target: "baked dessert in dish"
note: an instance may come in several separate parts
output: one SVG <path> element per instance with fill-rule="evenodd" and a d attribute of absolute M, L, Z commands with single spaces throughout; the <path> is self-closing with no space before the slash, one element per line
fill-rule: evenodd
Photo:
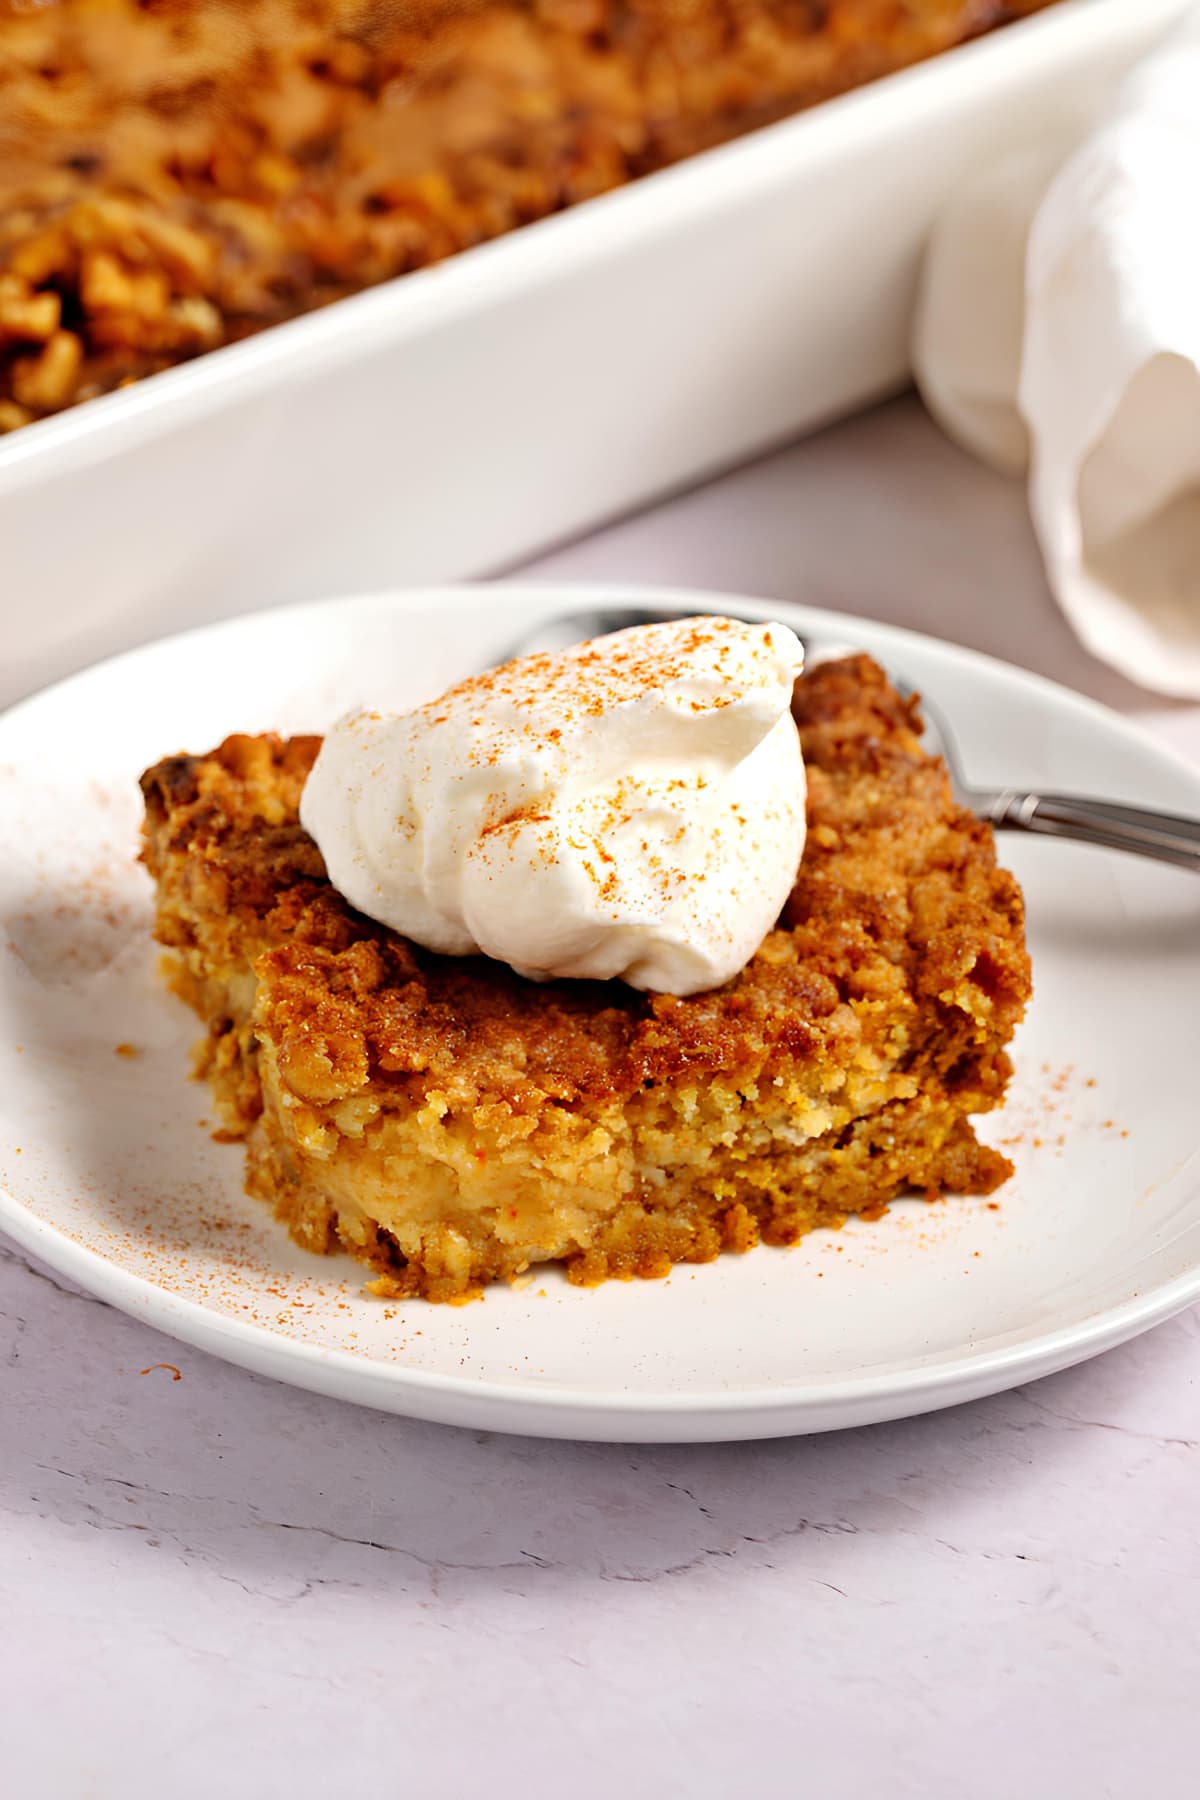
<path fill-rule="evenodd" d="M 249 1190 L 269 1201 L 299 1243 L 317 1252 L 345 1249 L 372 1266 L 377 1293 L 455 1301 L 542 1262 L 561 1262 L 573 1282 L 652 1275 L 756 1244 L 789 1245 L 814 1228 L 880 1213 L 898 1194 L 988 1194 L 1012 1171 L 1002 1155 L 977 1141 L 971 1118 L 1000 1104 L 1011 1072 L 1006 1048 L 1031 990 L 1020 890 L 996 861 L 990 827 L 954 804 L 944 767 L 921 747 L 916 702 L 901 698 L 871 659 L 857 655 L 802 674 L 793 701 L 808 778 L 808 838 L 798 877 L 777 923 L 742 970 L 722 987 L 684 997 L 637 991 L 617 980 L 527 980 L 493 959 L 429 952 L 351 908 L 330 883 L 320 850 L 298 821 L 301 797 L 320 739 L 232 736 L 209 754 L 171 756 L 145 773 L 145 860 L 157 886 L 157 936 L 170 952 L 170 981 L 206 1023 L 196 1068 L 210 1082 L 226 1132 L 245 1141 Z"/>
<path fill-rule="evenodd" d="M 1049 5 L 1053 0 L 236 0 L 0 0 L 0 432 L 19 426 L 555 212 Z"/>

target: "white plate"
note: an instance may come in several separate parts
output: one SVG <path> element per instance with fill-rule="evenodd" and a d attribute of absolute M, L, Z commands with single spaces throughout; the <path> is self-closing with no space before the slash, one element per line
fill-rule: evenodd
<path fill-rule="evenodd" d="M 320 729 L 353 701 L 422 699 L 507 645 L 516 631 L 568 604 L 646 602 L 646 591 L 508 587 L 370 597 L 266 613 L 163 642 L 94 668 L 0 718 L 0 1093 L 0 1226 L 62 1274 L 172 1335 L 260 1372 L 384 1409 L 447 1422 L 550 1435 L 641 1440 L 744 1438 L 842 1427 L 945 1406 L 1051 1372 L 1132 1336 L 1200 1296 L 1200 1129 L 1192 1103 L 1200 1028 L 1200 884 L 1184 873 L 1080 847 L 1008 837 L 1002 850 L 1026 888 L 1037 997 L 1017 1043 L 1013 1097 L 985 1131 L 1011 1148 L 1019 1170 L 991 1210 L 983 1200 L 901 1203 L 883 1220 L 675 1273 L 666 1281 L 572 1290 L 555 1270 L 460 1309 L 370 1299 L 356 1264 L 306 1256 L 241 1188 L 241 1149 L 210 1141 L 205 1091 L 184 1077 L 196 1021 L 155 982 L 149 880 L 135 864 L 139 770 L 176 748 L 206 749 L 231 729 Z M 1103 709 L 1014 669 L 915 635 L 807 609 L 675 593 L 670 601 L 786 618 L 803 634 L 859 642 L 938 700 L 956 723 L 972 773 L 983 781 L 1031 779 L 1200 813 L 1200 777 Z"/>

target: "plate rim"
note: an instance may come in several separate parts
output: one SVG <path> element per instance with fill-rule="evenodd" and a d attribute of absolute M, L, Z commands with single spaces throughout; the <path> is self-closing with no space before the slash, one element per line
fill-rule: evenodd
<path fill-rule="evenodd" d="M 656 1441 L 688 1436 L 707 1421 L 722 1426 L 721 1436 L 767 1436 L 831 1429 L 928 1411 L 1015 1386 L 1101 1353 L 1165 1321 L 1200 1299 L 1200 1256 L 1172 1278 L 1098 1312 L 994 1350 L 966 1350 L 925 1367 L 680 1394 L 590 1391 L 559 1381 L 473 1377 L 384 1363 L 345 1349 L 303 1342 L 261 1324 L 236 1319 L 128 1271 L 32 1211 L 0 1184 L 0 1228 L 22 1249 L 118 1310 L 198 1349 L 295 1385 L 389 1411 L 457 1423 L 558 1436 L 622 1435 L 594 1430 L 606 1420 L 644 1429 L 674 1421 L 685 1430 L 656 1433 Z M 949 660 L 1014 680 L 1039 697 L 1123 738 L 1188 780 L 1200 800 L 1200 773 L 1181 753 L 1098 701 L 1012 663 L 910 628 L 794 601 L 646 583 L 579 583 L 527 579 L 376 590 L 265 608 L 156 637 L 53 682 L 0 711 L 0 744 L 32 712 L 118 665 L 135 664 L 170 646 L 241 629 L 248 623 L 277 618 L 281 629 L 314 613 L 354 607 L 425 611 L 436 605 L 545 599 L 547 617 L 602 606 L 645 606 L 648 596 L 667 604 L 778 616 L 799 631 L 849 637 L 861 629 L 874 638 L 914 643 Z M 1200 1155 L 1200 1138 L 1175 1177 L 1183 1180 Z M 749 1427 L 743 1434 L 727 1430 L 741 1417 Z M 496 1426 L 497 1411 L 515 1422 Z"/>
<path fill-rule="evenodd" d="M 394 605 L 415 610 L 431 601 L 467 604 L 484 595 L 525 600 L 543 593 L 564 595 L 568 601 L 547 617 L 582 609 L 585 603 L 598 606 L 643 606 L 649 595 L 669 606 L 684 603 L 700 612 L 719 612 L 722 603 L 759 612 L 766 618 L 778 610 L 781 623 L 788 623 L 787 615 L 813 620 L 832 637 L 845 628 L 858 629 L 919 646 L 1015 680 L 1051 702 L 1101 725 L 1153 755 L 1191 783 L 1200 806 L 1200 769 L 1172 744 L 1157 737 L 1107 704 L 1017 663 L 919 629 L 790 598 L 760 596 L 653 581 L 581 581 L 503 576 L 494 579 L 376 588 L 297 601 L 272 603 L 176 631 L 165 631 L 88 663 L 0 706 L 0 746 L 14 719 L 117 665 L 132 664 L 172 644 L 186 644 L 211 635 L 235 632 L 248 623 L 277 619 L 300 622 L 309 614 L 346 607 Z"/>
<path fill-rule="evenodd" d="M 998 1350 L 964 1355 L 923 1368 L 829 1382 L 736 1388 L 696 1394 L 606 1394 L 539 1379 L 535 1386 L 446 1374 L 375 1361 L 342 1349 L 306 1343 L 266 1327 L 232 1318 L 135 1275 L 40 1218 L 0 1186 L 0 1227 L 21 1247 L 89 1293 L 173 1339 L 247 1369 L 314 1391 L 354 1400 L 349 1387 L 371 1387 L 356 1403 L 411 1416 L 438 1417 L 436 1411 L 389 1404 L 388 1396 L 409 1392 L 462 1404 L 466 1422 L 482 1424 L 491 1409 L 532 1417 L 507 1429 L 532 1434 L 568 1414 L 647 1425 L 683 1418 L 690 1424 L 754 1416 L 760 1426 L 746 1436 L 799 1435 L 922 1413 L 1021 1385 L 1014 1372 L 1032 1380 L 1089 1359 L 1167 1321 L 1200 1299 L 1200 1261 L 1170 1282 L 1067 1327 Z M 278 1358 L 301 1366 L 285 1375 L 261 1366 Z M 888 1408 L 892 1400 L 904 1400 L 902 1414 Z M 811 1426 L 796 1422 L 807 1414 L 819 1415 Z M 551 1432 L 551 1436 L 586 1436 L 586 1432 Z"/>

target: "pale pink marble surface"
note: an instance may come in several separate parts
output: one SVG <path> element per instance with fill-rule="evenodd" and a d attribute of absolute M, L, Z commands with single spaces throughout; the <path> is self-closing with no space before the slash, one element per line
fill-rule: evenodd
<path fill-rule="evenodd" d="M 0 1635 L 3 1792 L 16 1796 L 197 1797 L 372 1795 L 793 1796 L 893 1795 L 916 1800 L 1058 1800 L 1193 1795 L 1200 1657 L 1200 1314 L 1189 1314 L 1081 1369 L 969 1408 L 870 1431 L 753 1446 L 665 1449 L 559 1445 L 411 1425 L 274 1385 L 177 1345 L 66 1287 L 0 1244 Z M 537 563 L 539 577 L 668 581 L 809 600 L 902 622 L 1011 658 L 1117 706 L 1200 761 L 1200 709 L 1155 701 L 1080 651 L 1047 595 L 1019 491 L 960 457 L 909 400 L 855 421 Z M 7 645 L 0 702 L 54 674 Z M 147 619 L 123 624 L 124 642 L 183 621 Z M 98 633 L 88 657 L 122 646 Z"/>

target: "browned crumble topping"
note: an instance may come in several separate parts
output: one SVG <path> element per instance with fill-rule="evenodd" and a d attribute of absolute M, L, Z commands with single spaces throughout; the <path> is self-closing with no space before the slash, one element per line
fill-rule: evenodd
<path fill-rule="evenodd" d="M 0 0 L 0 433 L 523 225 L 1036 10 L 1052 0 L 35 0 Z"/>

